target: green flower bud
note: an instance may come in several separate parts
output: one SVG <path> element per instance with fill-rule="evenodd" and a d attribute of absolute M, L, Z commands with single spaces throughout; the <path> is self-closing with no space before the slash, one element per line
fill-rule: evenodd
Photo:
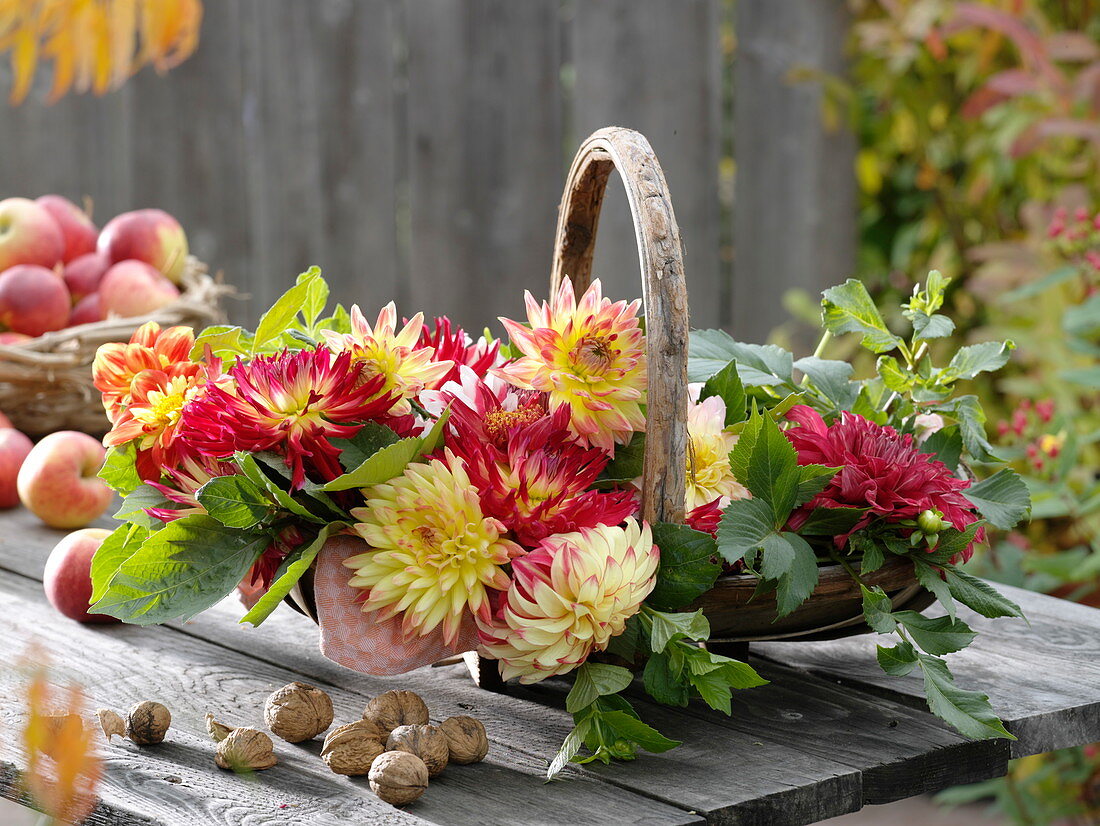
<path fill-rule="evenodd" d="M 929 536 L 935 535 L 951 525 L 943 520 L 941 513 L 935 510 L 929 509 L 922 512 L 919 516 L 917 522 L 918 526 L 922 533 Z"/>

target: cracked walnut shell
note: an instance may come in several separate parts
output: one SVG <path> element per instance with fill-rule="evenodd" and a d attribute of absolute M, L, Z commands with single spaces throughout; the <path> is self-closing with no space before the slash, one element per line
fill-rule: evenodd
<path fill-rule="evenodd" d="M 401 806 L 412 802 L 420 797 L 428 786 L 428 769 L 422 760 L 415 755 L 402 751 L 387 751 L 378 756 L 372 764 L 369 773 L 369 784 L 373 792 L 382 800 L 396 806 Z"/>
<path fill-rule="evenodd" d="M 454 716 L 445 720 L 439 727 L 447 739 L 449 746 L 449 761 L 458 764 L 469 764 L 481 761 L 487 754 L 489 746 L 485 729 L 482 723 L 474 717 L 466 716 Z"/>
<path fill-rule="evenodd" d="M 387 736 L 395 728 L 405 725 L 426 725 L 429 721 L 429 711 L 422 698 L 414 692 L 403 690 L 391 690 L 370 700 L 364 710 L 363 717 L 377 724 Z"/>
<path fill-rule="evenodd" d="M 280 688 L 267 698 L 264 708 L 265 723 L 272 732 L 288 742 L 297 743 L 311 739 L 330 728 L 334 718 L 333 705 L 330 696 L 320 689 L 306 683 L 294 682 Z"/>
<path fill-rule="evenodd" d="M 362 719 L 336 728 L 326 736 L 320 755 L 326 764 L 334 773 L 351 776 L 367 775 L 375 759 L 386 750 L 384 743 L 385 735 L 377 725 L 370 720 Z"/>
<path fill-rule="evenodd" d="M 215 755 L 215 762 L 220 768 L 241 772 L 264 770 L 272 767 L 277 763 L 271 738 L 263 732 L 249 728 L 236 728 L 217 744 Z"/>
<path fill-rule="evenodd" d="M 404 725 L 396 728 L 389 734 L 386 745 L 387 750 L 409 752 L 421 758 L 428 770 L 429 777 L 437 776 L 446 767 L 449 757 L 449 745 L 447 737 L 439 728 L 429 725 Z"/>
<path fill-rule="evenodd" d="M 169 711 L 163 704 L 153 701 L 145 701 L 136 704 L 131 708 L 126 719 L 126 736 L 138 745 L 148 745 L 162 742 L 171 723 L 171 715 Z"/>

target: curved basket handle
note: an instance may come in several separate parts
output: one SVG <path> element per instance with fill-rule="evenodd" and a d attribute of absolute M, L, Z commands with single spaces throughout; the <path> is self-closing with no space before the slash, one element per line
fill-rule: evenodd
<path fill-rule="evenodd" d="M 634 225 L 639 255 L 647 330 L 648 391 L 647 396 L 647 437 L 643 469 L 642 516 L 648 521 L 682 522 L 684 517 L 687 445 L 687 366 L 689 315 L 680 236 L 662 169 L 647 139 L 637 131 L 611 126 L 593 133 L 583 142 L 570 168 L 559 212 L 551 284 L 554 293 L 564 277 L 570 278 L 578 294 L 589 286 L 600 211 L 610 173 L 616 168 L 623 180 Z"/>

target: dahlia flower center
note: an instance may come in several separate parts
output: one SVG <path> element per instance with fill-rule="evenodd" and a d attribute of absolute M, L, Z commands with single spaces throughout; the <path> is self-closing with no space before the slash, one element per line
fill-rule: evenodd
<path fill-rule="evenodd" d="M 174 424 L 179 418 L 182 408 L 186 401 L 186 394 L 183 389 L 177 389 L 167 393 L 152 390 L 149 394 L 149 407 L 134 407 L 133 416 L 144 424 L 151 425 L 165 425 Z"/>
<path fill-rule="evenodd" d="M 577 342 L 569 352 L 568 357 L 570 362 L 574 364 L 582 375 L 602 375 L 612 366 L 616 353 L 613 343 L 616 338 L 615 334 L 605 335 L 585 334 Z"/>
<path fill-rule="evenodd" d="M 530 425 L 539 420 L 544 415 L 543 411 L 536 407 L 532 406 L 510 411 L 501 409 L 493 410 L 486 414 L 484 421 L 484 427 L 487 435 L 495 442 L 503 439 L 511 428 Z"/>

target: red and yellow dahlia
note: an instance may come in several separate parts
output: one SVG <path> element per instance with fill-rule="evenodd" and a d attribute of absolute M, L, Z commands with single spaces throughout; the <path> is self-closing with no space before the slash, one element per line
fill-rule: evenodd
<path fill-rule="evenodd" d="M 163 329 L 155 322 L 151 321 L 144 324 L 135 331 L 129 343 L 113 342 L 105 343 L 98 348 L 93 364 L 93 378 L 95 386 L 101 392 L 105 409 L 112 422 L 129 401 L 134 378 L 144 370 L 164 370 L 172 365 L 191 362 L 190 353 L 194 343 L 194 335 L 191 327 L 179 326 Z"/>
<path fill-rule="evenodd" d="M 797 530 L 815 508 L 850 507 L 868 508 L 866 514 L 850 531 L 835 538 L 839 547 L 844 547 L 850 535 L 878 519 L 891 523 L 915 520 L 926 510 L 940 511 L 943 519 L 961 531 L 981 517 L 962 493 L 970 483 L 957 477 L 941 462 L 918 449 L 911 435 L 898 433 L 893 427 L 879 425 L 859 415 L 844 412 L 831 426 L 827 426 L 821 415 L 806 405 L 793 407 L 786 417 L 798 425 L 784 432 L 797 451 L 799 465 L 819 464 L 840 469 L 822 492 L 793 514 L 789 521 L 792 530 Z M 961 554 L 965 561 L 973 554 L 973 543 Z M 982 541 L 984 531 L 979 531 L 974 542 Z"/>
<path fill-rule="evenodd" d="M 418 343 L 418 348 L 431 348 L 434 353 L 434 360 L 441 363 L 451 362 L 451 368 L 430 386 L 434 389 L 438 389 L 448 382 L 460 380 L 460 368 L 464 366 L 472 370 L 477 377 L 482 377 L 497 363 L 501 343 L 499 340 L 489 341 L 483 338 L 476 342 L 460 327 L 454 326 L 448 317 L 436 317 L 434 329 L 423 326 Z"/>
<path fill-rule="evenodd" d="M 441 625 L 445 641 L 450 644 L 457 638 L 463 618 L 469 613 L 488 621 L 491 609 L 488 591 L 508 588 L 509 580 L 503 566 L 524 551 L 505 536 L 505 525 L 483 513 L 477 492 L 459 459 L 447 452 L 443 459 L 408 466 L 402 475 L 391 482 L 364 489 L 365 507 L 352 509 L 356 531 L 370 546 L 370 551 L 348 558 L 343 564 L 355 570 L 349 585 L 366 590 L 363 611 L 379 611 L 381 622 L 402 614 L 402 629 L 407 636 L 424 635 Z"/>
<path fill-rule="evenodd" d="M 584 442 L 611 453 L 616 442 L 627 443 L 633 432 L 645 430 L 645 418 L 641 409 L 647 384 L 644 338 L 637 316 L 641 301 L 613 303 L 602 296 L 600 281 L 595 280 L 577 303 L 570 280 L 564 279 L 556 295 L 540 306 L 528 292 L 525 299 L 530 328 L 511 320 L 501 318 L 515 347 L 523 353 L 523 358 L 495 369 L 495 373 L 518 387 L 548 392 L 551 406 L 568 405 L 571 431 Z"/>
<path fill-rule="evenodd" d="M 179 507 L 147 508 L 146 512 L 158 519 L 165 522 L 192 515 L 205 514 L 206 510 L 198 501 L 195 495 L 201 486 L 215 477 L 237 474 L 236 466 L 230 462 L 222 462 L 211 457 L 183 455 L 176 466 L 164 468 L 165 481 L 147 480 L 149 484 L 157 490 L 168 500 Z"/>
<path fill-rule="evenodd" d="M 628 518 L 624 527 L 604 525 L 546 538 L 537 549 L 512 563 L 513 580 L 490 621 L 478 615 L 480 650 L 486 656 L 499 660 L 502 678 L 519 677 L 521 683 L 531 683 L 571 671 L 585 661 L 592 652 L 606 649 L 611 637 L 622 633 L 627 619 L 635 614 L 654 586 L 659 556 L 648 525 Z"/>
<path fill-rule="evenodd" d="M 322 331 L 328 345 L 334 352 L 350 352 L 356 362 L 362 366 L 364 380 L 383 378 L 376 391 L 379 396 L 385 395 L 393 401 L 393 415 L 402 415 L 411 412 L 409 400 L 426 388 L 432 387 L 451 371 L 453 364 L 448 361 L 437 361 L 434 347 L 420 343 L 423 327 L 423 313 L 418 313 L 398 331 L 395 303 L 391 302 L 381 310 L 373 328 L 356 305 L 351 308 L 351 334 L 342 334 L 331 331 Z"/>
<path fill-rule="evenodd" d="M 339 451 L 329 439 L 353 437 L 364 422 L 383 418 L 392 406 L 393 396 L 379 392 L 386 380 L 378 374 L 363 379 L 363 366 L 354 363 L 351 352 L 335 354 L 323 348 L 315 350 L 284 351 L 272 356 L 259 356 L 247 362 L 240 359 L 229 371 L 230 382 L 208 384 L 205 392 L 193 399 L 184 409 L 180 427 L 189 445 L 202 454 L 226 459 L 237 451 L 255 452 L 268 450 L 280 453 L 292 471 L 292 486 L 297 489 L 304 484 L 307 467 L 327 481 L 341 474 Z"/>

